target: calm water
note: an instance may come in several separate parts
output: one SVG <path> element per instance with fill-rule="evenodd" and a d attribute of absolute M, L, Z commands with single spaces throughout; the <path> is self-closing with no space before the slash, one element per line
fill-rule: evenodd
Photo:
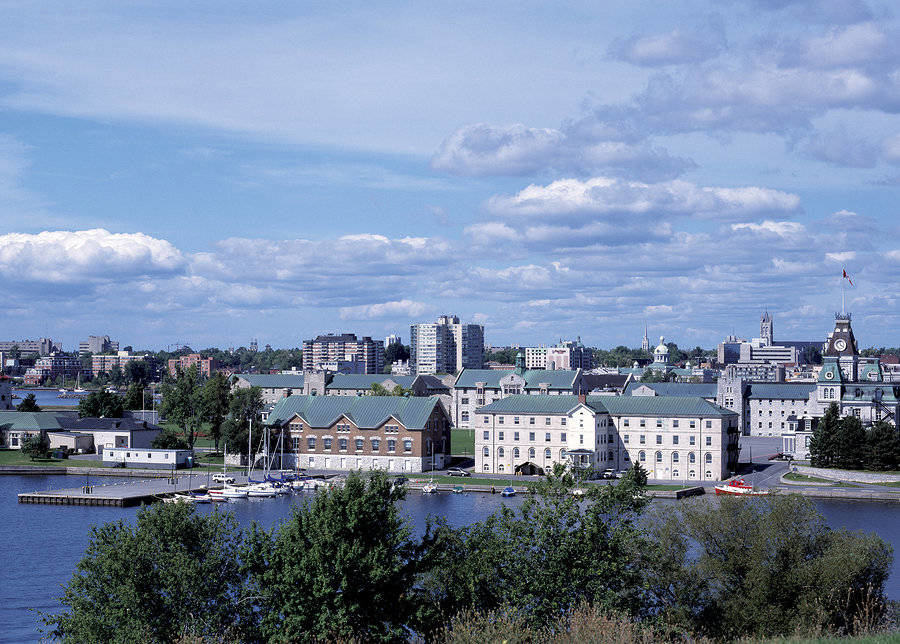
<path fill-rule="evenodd" d="M 39 407 L 52 406 L 56 406 L 77 407 L 79 400 L 74 398 L 58 398 L 59 393 L 57 389 L 45 390 L 47 389 L 20 389 L 14 388 L 12 392 L 20 397 L 13 400 L 13 404 L 17 405 L 30 393 L 34 393 L 36 401 Z"/>
<path fill-rule="evenodd" d="M 0 515 L 3 527 L 4 562 L 0 569 L 0 642 L 31 642 L 38 639 L 35 609 L 47 612 L 57 609 L 56 599 L 61 593 L 61 587 L 70 577 L 87 544 L 90 525 L 120 519 L 132 520 L 139 508 L 18 505 L 15 495 L 21 492 L 81 485 L 81 476 L 0 476 Z M 874 531 L 900 551 L 900 505 L 868 502 L 822 501 L 816 503 L 832 527 Z M 426 496 L 412 492 L 403 504 L 416 530 L 421 531 L 429 514 L 445 516 L 452 525 L 462 525 L 483 519 L 499 507 L 501 497 L 481 494 Z M 300 496 L 241 500 L 226 505 L 243 526 L 255 520 L 268 528 L 287 516 L 292 502 L 308 497 Z M 896 558 L 887 589 L 890 598 L 900 599 L 900 564 Z M 199 505 L 199 512 L 216 512 L 219 506 Z M 521 504 L 523 496 L 502 501 L 511 505 Z M 120 479 L 105 476 L 101 481 L 112 483 Z M 655 500 L 654 504 L 675 502 Z"/>

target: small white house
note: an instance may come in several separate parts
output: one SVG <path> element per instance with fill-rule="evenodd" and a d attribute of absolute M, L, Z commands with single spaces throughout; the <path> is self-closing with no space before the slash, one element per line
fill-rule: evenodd
<path fill-rule="evenodd" d="M 136 467 L 150 469 L 172 469 L 174 465 L 176 469 L 192 467 L 193 455 L 192 450 L 145 448 L 127 448 L 105 447 L 102 452 L 103 463 L 123 463 L 125 467 Z"/>

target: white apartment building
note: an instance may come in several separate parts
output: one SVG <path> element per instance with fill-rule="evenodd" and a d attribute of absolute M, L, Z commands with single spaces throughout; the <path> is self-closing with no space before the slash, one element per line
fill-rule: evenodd
<path fill-rule="evenodd" d="M 654 480 L 712 481 L 726 479 L 736 467 L 739 447 L 738 415 L 699 398 L 650 396 L 548 396 L 511 395 L 477 410 L 474 422 L 475 435 L 476 471 L 501 474 L 532 473 L 546 472 L 556 463 L 565 463 L 577 468 L 626 470 L 638 461 Z"/>
<path fill-rule="evenodd" d="M 525 369 L 556 370 L 573 370 L 577 369 L 590 370 L 593 366 L 593 356 L 591 350 L 583 346 L 579 340 L 573 341 L 561 342 L 555 346 L 549 347 L 542 346 L 525 348 Z"/>
<path fill-rule="evenodd" d="M 423 323 L 410 325 L 410 369 L 415 374 L 432 374 L 443 373 L 454 374 L 463 369 L 480 369 L 483 363 L 484 345 L 484 330 L 482 325 L 472 324 L 462 324 L 457 316 L 447 315 L 440 317 L 436 323 Z"/>

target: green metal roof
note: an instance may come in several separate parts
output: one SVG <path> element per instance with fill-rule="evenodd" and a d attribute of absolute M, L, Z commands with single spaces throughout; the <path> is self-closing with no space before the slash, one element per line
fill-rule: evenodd
<path fill-rule="evenodd" d="M 304 385 L 304 376 L 301 374 L 235 374 L 236 377 L 246 381 L 252 386 L 263 388 L 290 388 L 302 390 Z"/>
<path fill-rule="evenodd" d="M 897 401 L 892 383 L 875 382 L 869 383 L 858 382 L 845 384 L 842 399 L 843 402 L 857 402 L 870 401 L 876 398 L 880 389 L 881 401 L 887 404 L 895 404 Z"/>
<path fill-rule="evenodd" d="M 541 383 L 548 383 L 549 389 L 562 390 L 572 390 L 578 371 L 574 370 L 526 370 L 521 374 L 525 381 L 526 389 L 538 389 Z M 517 372 L 512 370 L 465 369 L 458 376 L 454 386 L 458 388 L 463 387 L 474 388 L 477 382 L 481 382 L 490 388 L 500 388 L 499 379 Z"/>
<path fill-rule="evenodd" d="M 808 399 L 810 395 L 816 388 L 816 384 L 812 383 L 752 383 L 747 386 L 749 390 L 748 394 L 748 398 L 753 399 L 780 399 L 803 400 Z"/>
<path fill-rule="evenodd" d="M 390 381 L 408 389 L 412 386 L 415 376 L 396 376 L 388 374 L 341 374 L 339 373 L 334 375 L 332 381 L 326 386 L 326 390 L 331 389 L 370 389 L 372 385 L 376 383 L 383 385 L 386 381 Z"/>
<path fill-rule="evenodd" d="M 508 396 L 477 409 L 475 413 L 510 413 L 533 414 L 566 414 L 575 408 L 580 404 L 577 395 L 536 395 L 520 394 Z M 588 405 L 596 410 L 603 411 L 603 409 L 593 405 Z"/>
<path fill-rule="evenodd" d="M 56 431 L 68 428 L 71 423 L 64 425 L 65 419 L 53 412 L 32 412 L 0 411 L 0 429 L 16 431 L 34 431 L 43 430 Z"/>
<path fill-rule="evenodd" d="M 859 365 L 858 374 L 858 381 L 878 382 L 883 381 L 883 378 L 880 366 L 880 361 L 876 360 L 871 363 L 864 363 Z"/>
<path fill-rule="evenodd" d="M 281 425 L 299 415 L 305 421 L 314 427 L 329 427 L 344 415 L 358 427 L 363 428 L 374 428 L 379 426 L 392 416 L 409 429 L 422 429 L 436 405 L 440 407 L 439 397 L 357 396 L 310 396 L 292 395 L 278 401 L 268 417 L 267 424 L 276 426 Z"/>
<path fill-rule="evenodd" d="M 653 383 L 631 382 L 625 390 L 625 395 L 633 395 L 633 391 L 641 386 L 645 386 L 651 388 L 660 396 L 696 397 L 707 398 L 715 398 L 717 394 L 717 383 L 676 383 L 672 382 L 658 383 Z"/>
<path fill-rule="evenodd" d="M 592 406 L 604 408 L 612 415 L 657 416 L 737 416 L 735 412 L 722 408 L 699 397 L 665 396 L 588 396 L 587 400 Z"/>
<path fill-rule="evenodd" d="M 825 357 L 823 363 L 818 375 L 818 382 L 829 383 L 839 383 L 843 382 L 843 375 L 838 360 L 833 357 Z M 829 373 L 833 376 L 830 378 L 826 377 Z"/>

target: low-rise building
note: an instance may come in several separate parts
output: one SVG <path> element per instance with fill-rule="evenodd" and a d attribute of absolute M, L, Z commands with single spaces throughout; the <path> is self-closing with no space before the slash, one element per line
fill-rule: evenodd
<path fill-rule="evenodd" d="M 92 452 L 93 448 L 93 436 L 89 434 L 64 431 L 48 431 L 46 435 L 49 442 L 49 446 L 51 450 L 65 449 L 70 452 L 79 454 Z"/>
<path fill-rule="evenodd" d="M 74 420 L 74 414 L 70 414 L 51 412 L 32 412 L 0 411 L 0 448 L 19 449 L 28 438 L 37 434 L 46 437 L 48 431 L 67 431 L 66 425 Z"/>
<path fill-rule="evenodd" d="M 65 431 L 88 434 L 93 437 L 93 444 L 96 452 L 102 456 L 105 450 L 115 448 L 151 448 L 154 439 L 160 434 L 160 427 L 144 421 L 130 417 L 118 418 L 97 418 L 87 417 L 65 423 Z"/>
<path fill-rule="evenodd" d="M 285 454 L 283 462 L 305 468 L 335 470 L 379 469 L 395 472 L 418 472 L 445 467 L 450 455 L 450 418 L 437 397 L 357 396 L 295 396 L 281 399 L 269 414 L 266 424 L 281 431 Z"/>
<path fill-rule="evenodd" d="M 25 384 L 38 385 L 53 381 L 60 377 L 68 379 L 86 378 L 90 376 L 90 370 L 85 370 L 79 357 L 55 354 L 39 358 L 35 362 L 34 367 L 27 369 L 24 378 Z"/>
<path fill-rule="evenodd" d="M 246 388 L 257 387 L 261 389 L 263 400 L 267 403 L 275 403 L 282 398 L 296 393 L 299 394 L 303 392 L 305 379 L 303 374 L 299 372 L 295 374 L 235 374 L 232 379 L 232 390 Z"/>
<path fill-rule="evenodd" d="M 636 462 L 641 464 L 655 480 L 709 481 L 726 479 L 736 468 L 739 446 L 738 415 L 700 398 L 659 396 L 591 396 L 514 394 L 478 408 L 474 421 L 477 472 L 505 474 L 547 472 L 555 463 L 563 463 L 576 468 L 625 470 Z"/>
<path fill-rule="evenodd" d="M 143 448 L 139 449 L 131 447 L 114 447 L 104 449 L 102 459 L 104 463 L 120 463 L 126 467 L 137 467 L 143 469 L 178 469 L 192 467 L 193 461 L 193 450 Z"/>

